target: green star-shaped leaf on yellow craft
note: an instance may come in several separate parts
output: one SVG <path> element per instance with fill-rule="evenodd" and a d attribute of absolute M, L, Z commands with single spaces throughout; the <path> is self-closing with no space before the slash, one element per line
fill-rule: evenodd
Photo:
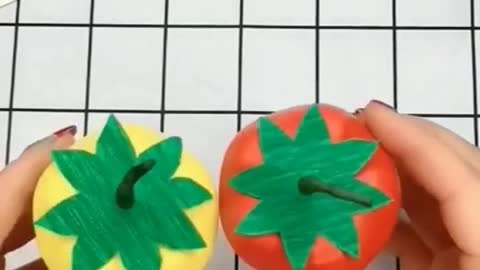
<path fill-rule="evenodd" d="M 180 164 L 182 149 L 181 139 L 177 137 L 170 137 L 152 146 L 137 156 L 128 137 L 115 117 L 111 116 L 98 139 L 95 153 L 78 150 L 57 151 L 52 154 L 52 158 L 58 169 L 78 193 L 60 202 L 37 221 L 35 225 L 60 235 L 77 237 L 72 256 L 72 270 L 99 269 L 118 254 L 125 268 L 129 270 L 159 270 L 162 262 L 159 252 L 161 246 L 176 250 L 191 250 L 205 247 L 204 241 L 184 211 L 212 199 L 212 194 L 189 178 L 173 177 Z"/>
<path fill-rule="evenodd" d="M 366 165 L 378 146 L 373 142 L 351 139 L 336 144 L 331 141 L 326 125 L 316 106 L 312 106 L 305 114 L 293 139 L 288 136 L 273 123 L 265 118 L 259 118 L 258 123 L 259 143 L 264 163 L 237 175 L 229 182 L 232 188 L 243 194 L 259 200 L 255 208 L 249 212 L 236 228 L 236 234 L 255 237 L 276 233 L 280 238 L 287 258 L 293 270 L 303 269 L 317 237 L 322 237 L 343 252 L 354 258 L 358 257 L 359 251 L 358 235 L 352 219 L 354 215 L 370 212 L 387 205 L 391 200 L 379 190 L 357 180 L 354 176 Z"/>

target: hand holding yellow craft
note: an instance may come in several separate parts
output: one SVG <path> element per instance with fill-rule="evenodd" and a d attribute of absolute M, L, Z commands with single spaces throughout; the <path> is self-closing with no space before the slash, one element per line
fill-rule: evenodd
<path fill-rule="evenodd" d="M 122 126 L 112 115 L 99 136 L 91 135 L 84 137 L 70 150 L 58 151 L 52 154 L 52 163 L 40 179 L 34 197 L 34 218 L 37 241 L 41 256 L 49 269 L 73 270 L 96 269 L 119 270 L 177 270 L 181 269 L 198 270 L 204 269 L 212 253 L 217 230 L 217 200 L 212 183 L 204 167 L 195 159 L 183 150 L 181 138 L 175 137 L 163 138 L 154 132 L 137 126 Z"/>

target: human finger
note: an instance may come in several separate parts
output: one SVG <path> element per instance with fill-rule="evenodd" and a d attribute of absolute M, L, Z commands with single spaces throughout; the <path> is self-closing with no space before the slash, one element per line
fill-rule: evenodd
<path fill-rule="evenodd" d="M 445 227 L 439 205 L 435 198 L 413 179 L 415 176 L 407 169 L 402 168 L 400 163 L 399 173 L 401 181 L 402 195 L 402 201 L 403 207 L 408 215 L 412 227 L 419 235 L 429 248 L 434 252 L 440 251 L 452 245 L 453 241 Z M 447 145 L 452 152 L 452 156 L 455 152 L 458 158 L 464 160 L 466 155 L 471 155 L 471 152 L 465 147 L 455 147 L 457 144 L 462 143 L 458 136 L 451 135 L 447 130 L 436 124 L 428 120 L 415 116 L 403 115 L 403 117 L 407 119 L 420 130 L 433 139 L 437 140 L 441 143 Z"/>
<path fill-rule="evenodd" d="M 433 255 L 431 251 L 418 235 L 411 225 L 401 220 L 397 225 L 393 234 L 390 242 L 386 250 L 391 254 L 399 258 L 403 269 L 414 270 L 423 270 L 428 269 L 433 257 Z"/>
<path fill-rule="evenodd" d="M 429 248 L 436 252 L 444 249 L 452 245 L 453 241 L 444 225 L 438 203 L 432 195 L 426 192 L 424 188 L 414 181 L 407 170 L 399 168 L 401 182 L 402 196 L 402 205 L 409 217 L 413 228 L 420 236 Z M 407 119 L 421 131 L 432 138 L 439 141 L 443 144 L 450 146 L 450 150 L 467 163 L 474 167 L 478 164 L 478 151 L 464 139 L 441 126 L 429 120 L 414 116 L 404 115 L 402 116 Z M 363 109 L 359 109 L 354 114 L 364 122 Z"/>
<path fill-rule="evenodd" d="M 469 142 L 464 138 L 444 127 L 430 120 L 418 117 L 411 116 L 405 115 L 404 117 L 408 118 L 415 124 L 429 132 L 433 136 L 449 147 L 453 151 L 465 162 L 469 164 L 476 169 L 480 171 L 480 151 L 476 146 Z"/>
<path fill-rule="evenodd" d="M 375 102 L 371 102 L 362 113 L 368 127 L 389 153 L 393 155 L 406 170 L 412 175 L 412 179 L 427 192 L 432 195 L 439 204 L 441 213 L 447 229 L 458 246 L 468 253 L 480 254 L 480 233 L 477 229 L 480 225 L 480 218 L 476 213 L 476 206 L 480 205 L 480 198 L 478 194 L 480 190 L 480 183 L 477 179 L 479 173 L 452 151 L 452 145 L 447 145 L 413 123 L 410 118 L 397 113 Z"/>
<path fill-rule="evenodd" d="M 34 189 L 38 179 L 50 162 L 50 154 L 52 150 L 66 148 L 73 144 L 76 127 L 72 126 L 61 130 L 29 146 L 20 156 L 20 157 L 8 165 L 4 170 L 0 172 L 0 250 L 4 253 L 32 238 L 33 234 L 31 227 L 32 222 L 31 209 L 31 202 Z"/>
<path fill-rule="evenodd" d="M 475 256 L 469 255 L 464 253 L 456 247 L 452 247 L 447 249 L 440 253 L 436 254 L 435 258 L 432 264 L 428 270 L 453 270 L 451 269 L 460 270 L 476 270 L 480 269 L 480 256 Z"/>
<path fill-rule="evenodd" d="M 459 155 L 465 162 L 469 163 L 476 168 L 480 170 L 480 149 L 462 137 L 457 134 L 452 132 L 446 128 L 430 120 L 420 117 L 413 116 L 407 115 L 403 115 L 403 117 L 408 119 L 414 124 L 422 128 L 432 136 L 441 141 L 445 144 L 451 147 L 451 149 Z M 354 111 L 353 115 L 360 119 L 364 121 L 365 119 L 363 114 L 364 108 L 359 108 Z"/>
<path fill-rule="evenodd" d="M 400 181 L 402 193 L 402 208 L 405 210 L 408 220 L 412 227 L 427 246 L 434 252 L 440 251 L 454 244 L 452 239 L 444 224 L 442 214 L 438 203 L 431 194 L 430 194 L 413 180 L 406 170 L 399 168 Z"/>
<path fill-rule="evenodd" d="M 438 200 L 443 201 L 462 193 L 468 188 L 480 188 L 480 182 L 476 181 L 472 178 L 474 171 L 469 171 L 464 162 L 455 155 L 452 155 L 452 149 L 437 139 L 432 137 L 430 133 L 426 133 L 424 129 L 415 124 L 409 117 L 399 114 L 376 102 L 370 102 L 363 112 L 365 119 L 365 123 L 374 135 L 386 149 L 390 153 L 399 161 L 407 167 L 414 175 L 418 176 L 416 180 L 422 186 Z M 459 177 L 458 172 L 463 172 L 467 177 Z M 450 170 L 445 170 L 447 164 Z M 439 179 L 446 179 L 446 181 L 439 181 Z M 457 179 L 457 181 L 452 181 L 449 179 Z"/>

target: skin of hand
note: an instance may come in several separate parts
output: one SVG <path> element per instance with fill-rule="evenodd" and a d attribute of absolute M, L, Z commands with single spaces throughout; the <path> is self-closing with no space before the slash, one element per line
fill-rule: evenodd
<path fill-rule="evenodd" d="M 400 258 L 401 270 L 480 270 L 480 152 L 476 147 L 452 132 L 432 122 L 416 117 L 397 113 L 390 107 L 380 102 L 370 102 L 365 108 L 357 112 L 358 116 L 397 163 L 402 191 L 402 209 L 407 217 L 400 219 L 387 250 Z"/>
<path fill-rule="evenodd" d="M 27 147 L 20 156 L 0 172 L 0 270 L 5 270 L 5 254 L 15 250 L 24 245 L 34 238 L 32 214 L 32 199 L 34 190 L 37 182 L 40 176 L 50 163 L 50 154 L 52 150 L 62 149 L 66 149 L 74 143 L 74 139 L 77 129 L 74 125 L 69 127 L 62 129 L 49 136 L 34 143 Z M 40 261 L 36 261 L 18 268 L 24 270 L 47 270 L 46 266 Z"/>

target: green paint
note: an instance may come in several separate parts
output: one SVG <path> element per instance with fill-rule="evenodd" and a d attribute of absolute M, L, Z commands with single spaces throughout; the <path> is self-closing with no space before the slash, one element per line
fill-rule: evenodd
<path fill-rule="evenodd" d="M 173 176 L 180 164 L 182 149 L 181 138 L 171 137 L 152 146 L 137 156 L 128 137 L 116 118 L 111 115 L 97 142 L 95 154 L 79 150 L 71 150 L 57 151 L 52 154 L 53 161 L 61 173 L 78 193 L 62 201 L 37 221 L 36 225 L 57 234 L 65 236 L 73 236 L 77 239 L 73 251 L 72 270 L 99 269 L 116 255 L 120 256 L 124 268 L 130 270 L 161 270 L 162 259 L 159 254 L 159 247 L 163 246 L 178 251 L 200 249 L 206 246 L 204 241 L 193 224 L 183 211 L 212 199 L 212 194 L 189 178 L 179 178 Z"/>
<path fill-rule="evenodd" d="M 263 159 L 263 163 L 237 175 L 229 182 L 232 188 L 241 193 L 259 200 L 258 204 L 240 223 L 235 230 L 237 234 L 253 237 L 276 233 L 280 238 L 287 258 L 293 270 L 300 270 L 304 268 L 317 237 L 322 237 L 343 252 L 354 258 L 358 258 L 359 252 L 358 236 L 352 219 L 354 215 L 370 212 L 387 205 L 391 200 L 380 191 L 355 179 L 356 175 L 368 162 L 377 148 L 377 143 L 353 139 L 337 143 L 332 143 L 325 123 L 315 104 L 306 112 L 293 139 L 289 137 L 278 127 L 266 118 L 259 118 L 258 123 L 259 142 Z"/>

